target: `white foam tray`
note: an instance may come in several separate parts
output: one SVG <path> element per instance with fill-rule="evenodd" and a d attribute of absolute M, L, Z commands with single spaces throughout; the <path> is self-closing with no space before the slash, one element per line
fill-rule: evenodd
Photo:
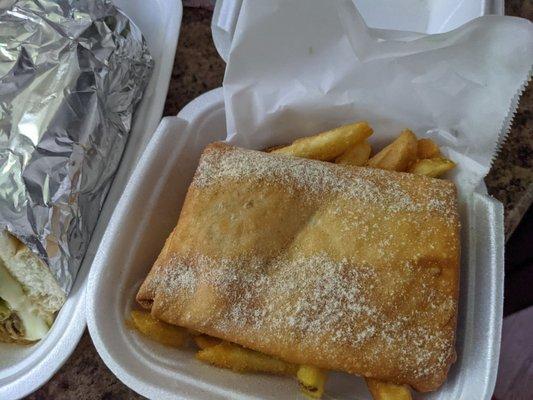
<path fill-rule="evenodd" d="M 160 122 L 173 64 L 181 21 L 182 9 L 181 0 L 113 0 L 139 27 L 143 33 L 155 62 L 152 76 L 141 103 L 136 111 L 135 118 L 129 142 L 118 172 L 106 201 L 86 255 L 71 292 L 48 335 L 36 345 L 28 347 L 0 344 L 0 399 L 5 400 L 21 398 L 37 389 L 49 380 L 52 376 L 64 363 L 74 350 L 86 326 L 85 309 L 85 288 L 88 273 L 97 248 L 113 210 L 140 155 Z"/>
<path fill-rule="evenodd" d="M 352 0 L 369 27 L 376 28 L 436 34 L 450 31 L 477 17 L 490 14 L 503 15 L 504 11 L 504 0 Z M 214 11 L 212 23 L 213 37 L 216 48 L 222 58 L 227 61 L 235 29 L 243 0 L 217 0 Z"/>
<path fill-rule="evenodd" d="M 177 220 L 185 194 L 191 180 L 201 152 L 207 144 L 225 137 L 225 118 L 222 88 L 201 96 L 186 106 L 177 116 L 163 119 L 136 168 L 113 215 L 102 241 L 91 271 L 87 288 L 87 315 L 89 331 L 98 352 L 106 364 L 119 379 L 135 391 L 151 399 L 272 399 L 303 398 L 294 379 L 261 375 L 243 375 L 205 365 L 195 360 L 193 350 L 172 349 L 153 342 L 126 328 L 123 320 L 129 313 L 137 290 L 157 256 Z M 500 203 L 484 195 L 476 194 L 462 213 L 462 264 L 457 346 L 458 360 L 452 367 L 447 381 L 440 390 L 432 394 L 416 395 L 416 399 L 463 400 L 489 400 L 494 388 L 499 352 L 503 296 L 503 210 Z M 328 381 L 326 398 L 355 400 L 371 399 L 362 378 L 334 372 Z M 177 151 L 187 139 L 186 151 Z"/>

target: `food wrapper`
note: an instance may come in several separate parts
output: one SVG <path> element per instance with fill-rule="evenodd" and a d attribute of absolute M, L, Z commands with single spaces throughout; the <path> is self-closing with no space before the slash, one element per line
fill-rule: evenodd
<path fill-rule="evenodd" d="M 130 130 L 134 109 L 140 100 L 151 73 L 153 62 L 140 30 L 107 0 L 20 0 L 0 2 L 0 228 L 17 237 L 46 262 L 62 289 L 68 294 L 87 248 L 100 211 L 120 161 Z"/>
<path fill-rule="evenodd" d="M 456 182 L 463 199 L 475 190 L 481 190 L 483 177 L 488 173 L 493 158 L 510 127 L 519 96 L 530 75 L 533 62 L 533 24 L 525 19 L 497 16 L 480 17 L 453 31 L 433 35 L 372 29 L 367 27 L 351 0 L 304 0 L 256 2 L 244 0 L 235 30 L 224 82 L 228 141 L 234 144 L 257 149 L 288 143 L 295 139 L 359 120 L 367 120 L 376 132 L 370 139 L 375 151 L 396 138 L 402 129 L 410 128 L 420 137 L 433 137 L 442 147 L 444 154 L 459 165 L 449 176 Z"/>

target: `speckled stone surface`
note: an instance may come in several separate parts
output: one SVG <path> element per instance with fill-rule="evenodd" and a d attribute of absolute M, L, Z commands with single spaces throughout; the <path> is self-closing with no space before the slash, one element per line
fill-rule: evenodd
<path fill-rule="evenodd" d="M 513 126 L 494 162 L 490 172 L 485 180 L 489 193 L 502 202 L 505 209 L 505 227 L 506 239 L 510 236 L 533 201 L 533 121 L 532 117 L 533 107 L 533 91 L 530 84 L 528 88 L 523 94 L 520 105 L 513 122 Z"/>
<path fill-rule="evenodd" d="M 510 235 L 533 200 L 533 123 L 531 118 L 533 107 L 533 93 L 531 87 L 525 92 L 516 115 L 511 133 L 494 162 L 494 166 L 486 179 L 487 188 L 491 194 L 504 203 L 506 216 L 506 233 Z M 210 28 L 211 11 L 185 8 L 180 38 L 173 72 L 165 109 L 165 115 L 175 115 L 184 105 L 201 94 L 222 84 L 224 65 L 213 46 Z M 123 399 L 139 399 L 143 398 L 126 387 L 109 371 L 97 354 L 86 331 L 73 355 L 55 375 L 51 381 L 28 398 L 32 400 L 60 400 L 75 399 L 92 400 Z M 529 0 L 507 1 L 506 13 L 533 19 L 533 2 Z"/>
<path fill-rule="evenodd" d="M 522 95 L 517 112 L 514 119 L 511 131 L 502 146 L 500 151 L 495 159 L 491 170 L 485 180 L 489 193 L 503 203 L 505 211 L 505 232 L 508 239 L 533 201 L 533 85 L 530 83 Z M 506 0 L 505 15 L 517 16 L 533 20 L 533 0 Z"/>

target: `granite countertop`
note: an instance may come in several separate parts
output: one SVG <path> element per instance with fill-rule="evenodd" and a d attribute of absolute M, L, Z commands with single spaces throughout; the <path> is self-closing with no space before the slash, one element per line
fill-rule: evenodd
<path fill-rule="evenodd" d="M 523 96 L 509 136 L 497 156 L 490 173 L 485 180 L 489 193 L 502 202 L 505 208 L 505 222 L 506 238 L 512 233 L 533 199 L 533 121 L 531 117 L 533 106 L 533 92 L 529 86 Z M 165 115 L 176 115 L 181 108 L 202 93 L 221 86 L 225 64 L 218 55 L 213 45 L 210 26 L 211 12 L 201 9 L 185 8 L 175 63 L 164 112 Z M 84 400 L 109 399 L 140 399 L 144 398 L 122 384 L 108 369 L 98 355 L 87 332 L 85 332 L 73 355 L 46 385 L 27 398 L 33 400 L 53 399 L 58 400 L 79 398 Z M 529 1 L 507 1 L 506 14 L 521 16 L 533 20 L 533 3 Z"/>

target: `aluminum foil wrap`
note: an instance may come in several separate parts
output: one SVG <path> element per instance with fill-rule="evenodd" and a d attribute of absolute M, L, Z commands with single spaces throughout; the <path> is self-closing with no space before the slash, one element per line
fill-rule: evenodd
<path fill-rule="evenodd" d="M 150 76 L 153 62 L 141 33 L 129 19 L 106 0 L 30 0 L 10 1 L 0 0 L 0 230 L 6 229 L 22 241 L 45 261 L 62 288 L 68 294 L 87 248 L 92 232 L 123 153 L 130 129 L 134 110 L 141 98 Z"/>

